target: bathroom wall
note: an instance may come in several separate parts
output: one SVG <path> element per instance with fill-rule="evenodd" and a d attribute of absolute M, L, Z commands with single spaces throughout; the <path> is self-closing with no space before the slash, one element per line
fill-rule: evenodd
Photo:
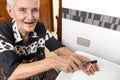
<path fill-rule="evenodd" d="M 80 50 L 97 56 L 108 60 L 114 62 L 118 64 L 120 64 L 120 26 L 120 13 L 119 6 L 120 8 L 119 1 L 120 0 L 63 0 L 62 3 L 62 40 L 63 44 L 64 44 L 72 50 L 75 51 Z M 84 39 L 82 40 L 86 40 L 82 42 L 86 44 L 78 44 L 78 37 Z M 85 45 L 88 44 L 87 46 Z"/>

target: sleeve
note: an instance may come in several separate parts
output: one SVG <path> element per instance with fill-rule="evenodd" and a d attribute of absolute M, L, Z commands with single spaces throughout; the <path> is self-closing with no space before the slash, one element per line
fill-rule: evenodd
<path fill-rule="evenodd" d="M 14 48 L 12 44 L 8 41 L 8 39 L 1 35 L 0 36 L 0 67 L 1 67 L 4 74 L 7 78 L 8 78 L 20 63 L 18 60 L 18 58 L 15 54 L 14 52 Z"/>
<path fill-rule="evenodd" d="M 66 47 L 64 45 L 51 35 L 49 31 L 47 29 L 46 34 L 46 42 L 45 46 L 51 51 L 53 51 L 61 47 Z"/>

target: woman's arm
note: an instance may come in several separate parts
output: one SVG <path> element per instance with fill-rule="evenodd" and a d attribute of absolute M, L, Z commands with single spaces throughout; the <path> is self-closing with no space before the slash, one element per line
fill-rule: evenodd
<path fill-rule="evenodd" d="M 35 75 L 42 72 L 55 68 L 57 65 L 54 61 L 56 59 L 51 58 L 48 58 L 38 61 L 30 63 L 20 64 L 18 66 L 11 75 L 8 79 L 9 80 L 25 79 Z"/>

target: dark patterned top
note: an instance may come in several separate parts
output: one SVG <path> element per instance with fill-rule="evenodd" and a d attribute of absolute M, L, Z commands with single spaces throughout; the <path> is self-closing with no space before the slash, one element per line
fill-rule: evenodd
<path fill-rule="evenodd" d="M 27 44 L 28 45 L 24 45 L 24 43 L 20 33 L 19 32 L 16 26 L 16 22 L 14 21 L 10 22 L 7 22 L 0 24 L 0 67 L 2 67 L 3 72 L 6 77 L 9 77 L 15 69 L 20 63 L 27 63 L 32 62 L 38 60 L 44 59 L 45 58 L 45 54 L 44 51 L 46 46 L 50 51 L 52 51 L 57 50 L 55 49 L 65 46 L 63 45 L 57 40 L 52 36 L 48 30 L 49 29 L 46 29 L 43 23 L 38 22 L 34 31 L 29 34 L 29 40 Z"/>

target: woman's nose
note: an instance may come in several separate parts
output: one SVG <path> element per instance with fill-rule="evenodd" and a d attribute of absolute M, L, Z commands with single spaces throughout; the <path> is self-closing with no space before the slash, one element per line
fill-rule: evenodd
<path fill-rule="evenodd" d="M 32 13 L 33 12 L 28 12 L 27 17 L 27 19 L 32 20 L 34 19 L 34 17 Z"/>

